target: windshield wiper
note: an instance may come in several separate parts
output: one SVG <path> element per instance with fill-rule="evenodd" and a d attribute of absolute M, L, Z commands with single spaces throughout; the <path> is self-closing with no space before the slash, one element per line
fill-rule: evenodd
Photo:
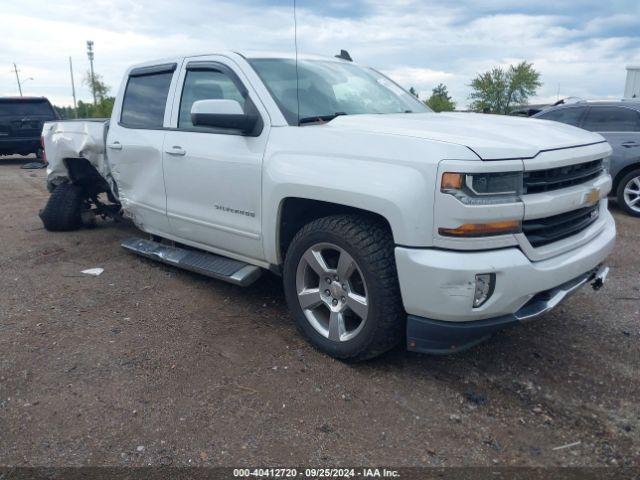
<path fill-rule="evenodd" d="M 347 112 L 338 112 L 326 115 L 322 115 L 305 117 L 299 119 L 299 125 L 313 123 L 326 123 L 334 119 L 339 116 L 347 115 Z"/>

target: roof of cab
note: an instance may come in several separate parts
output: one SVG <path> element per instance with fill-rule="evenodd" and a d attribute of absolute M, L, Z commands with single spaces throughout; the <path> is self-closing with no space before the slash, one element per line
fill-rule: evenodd
<path fill-rule="evenodd" d="M 167 57 L 138 63 L 130 66 L 129 70 L 142 67 L 172 63 L 180 59 L 217 55 L 231 58 L 240 57 L 247 60 L 254 59 L 288 59 L 292 60 L 296 58 L 295 51 L 287 52 L 265 51 L 230 51 L 209 52 L 202 52 L 187 54 L 177 55 L 173 57 Z M 339 63 L 355 63 L 329 55 L 319 55 L 302 53 L 298 53 L 298 60 L 316 60 L 329 61 Z"/>

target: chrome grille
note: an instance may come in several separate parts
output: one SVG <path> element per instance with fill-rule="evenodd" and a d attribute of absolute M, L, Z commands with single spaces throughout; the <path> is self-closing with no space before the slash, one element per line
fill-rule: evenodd
<path fill-rule="evenodd" d="M 578 164 L 548 169 L 525 172 L 524 177 L 524 194 L 531 194 L 545 192 L 565 188 L 583 183 L 595 178 L 601 174 L 604 162 L 600 159 L 594 161 Z"/>
<path fill-rule="evenodd" d="M 596 205 L 572 211 L 549 217 L 532 220 L 525 220 L 522 226 L 523 232 L 533 247 L 539 247 L 574 235 L 587 228 L 598 219 L 599 213 L 599 204 Z"/>

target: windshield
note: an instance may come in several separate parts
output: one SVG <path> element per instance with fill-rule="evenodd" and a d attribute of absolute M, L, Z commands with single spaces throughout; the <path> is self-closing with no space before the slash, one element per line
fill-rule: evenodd
<path fill-rule="evenodd" d="M 269 90 L 290 125 L 296 125 L 299 119 L 311 119 L 319 117 L 331 118 L 337 114 L 382 114 L 420 112 L 430 112 L 425 105 L 386 77 L 372 69 L 352 64 L 334 61 L 314 60 L 298 60 L 298 81 L 296 77 L 296 64 L 294 59 L 251 59 L 249 61 Z M 299 93 L 295 90 L 298 84 Z"/>
<path fill-rule="evenodd" d="M 46 116 L 53 117 L 53 112 L 49 103 L 45 100 L 38 100 L 34 101 L 30 100 L 20 100 L 18 99 L 14 100 L 0 99 L 0 116 L 13 116 L 17 117 L 32 116 Z"/>

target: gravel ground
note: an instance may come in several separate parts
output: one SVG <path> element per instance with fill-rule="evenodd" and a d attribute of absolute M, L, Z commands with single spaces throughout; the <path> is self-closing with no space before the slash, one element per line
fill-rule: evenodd
<path fill-rule="evenodd" d="M 138 233 L 134 226 L 100 223 L 97 229 L 66 233 L 46 233 L 36 213 L 46 203 L 45 171 L 20 170 L 23 158 L 0 159 L 0 425 L 0 465 L 316 465 L 470 466 L 476 465 L 581 466 L 617 465 L 640 466 L 640 221 L 613 210 L 620 231 L 608 283 L 599 293 L 586 288 L 542 319 L 502 333 L 468 352 L 446 357 L 411 354 L 400 349 L 366 364 L 348 365 L 318 353 L 299 336 L 286 309 L 279 278 L 267 275 L 246 290 L 161 265 L 125 252 L 119 242 Z M 93 267 L 105 268 L 101 277 L 84 276 L 79 271 Z"/>

